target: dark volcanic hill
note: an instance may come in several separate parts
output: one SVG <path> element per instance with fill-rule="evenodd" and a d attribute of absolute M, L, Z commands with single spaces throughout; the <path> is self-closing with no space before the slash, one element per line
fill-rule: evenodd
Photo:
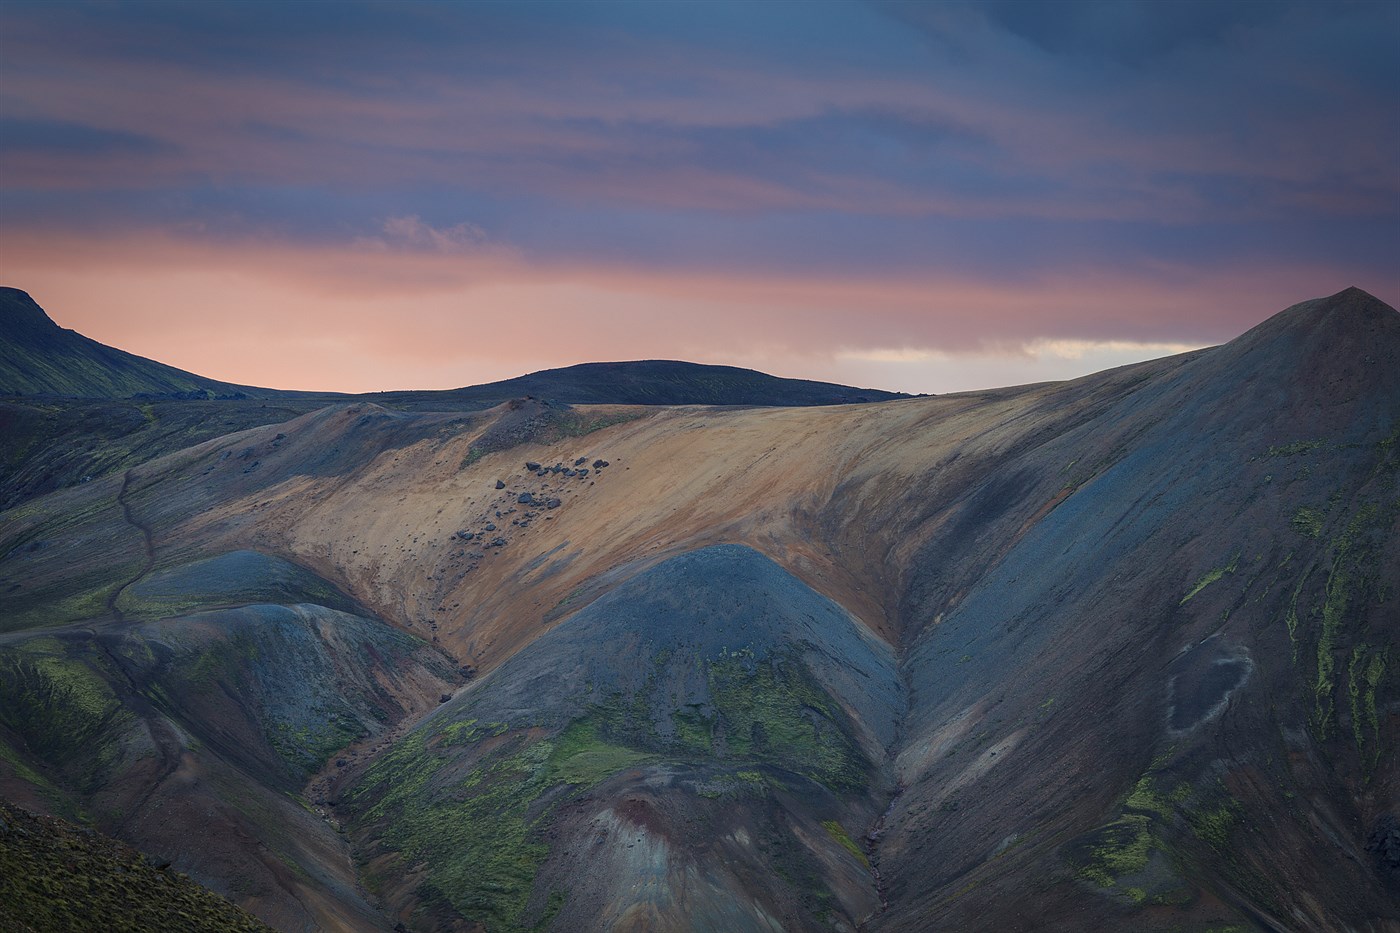
<path fill-rule="evenodd" d="M 419 930 L 1397 930 L 1400 915 L 1400 314 L 1351 288 L 1286 310 L 1227 345 L 1059 383 L 855 406 L 738 409 L 563 405 L 522 398 L 480 411 L 408 412 L 360 400 L 229 433 L 0 512 L 0 792 L 25 806 L 79 816 L 186 872 L 282 929 Z"/>
<path fill-rule="evenodd" d="M 539 372 L 499 382 L 440 392 L 392 392 L 363 397 L 393 407 L 427 409 L 470 404 L 485 407 L 510 398 L 532 396 L 576 404 L 798 406 L 864 403 L 911 397 L 905 394 L 807 380 L 782 378 L 743 368 L 664 360 L 582 364 Z"/>
<path fill-rule="evenodd" d="M 59 327 L 27 293 L 17 288 L 0 287 L 0 395 L 114 399 L 135 397 L 188 398 L 238 398 L 275 396 L 277 392 L 215 381 L 104 345 L 71 330 Z"/>

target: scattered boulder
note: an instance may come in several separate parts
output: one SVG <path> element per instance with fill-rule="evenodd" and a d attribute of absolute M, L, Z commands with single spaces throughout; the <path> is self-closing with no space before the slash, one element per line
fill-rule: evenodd
<path fill-rule="evenodd" d="M 563 504 L 559 498 L 550 498 L 545 503 L 546 508 L 553 510 Z"/>
<path fill-rule="evenodd" d="M 490 532 L 496 530 L 496 524 L 489 522 L 484 525 L 485 531 Z"/>
<path fill-rule="evenodd" d="M 473 540 L 475 536 L 473 532 L 462 530 L 457 533 L 457 537 L 464 541 L 469 541 Z"/>
<path fill-rule="evenodd" d="M 452 694 L 448 693 L 441 693 L 440 696 L 440 703 L 446 703 L 452 699 Z"/>
<path fill-rule="evenodd" d="M 589 472 L 590 472 L 588 468 L 582 468 L 576 471 L 576 475 L 580 478 L 584 478 L 588 476 Z"/>
<path fill-rule="evenodd" d="M 338 768 L 342 768 L 346 767 L 348 763 L 346 759 L 341 758 L 336 760 L 335 765 Z"/>
<path fill-rule="evenodd" d="M 528 505 L 533 505 L 535 500 L 531 492 L 526 492 L 519 495 L 517 501 L 519 504 Z"/>
<path fill-rule="evenodd" d="M 531 461 L 525 463 L 525 469 L 529 472 L 536 472 L 540 470 L 541 464 Z"/>
<path fill-rule="evenodd" d="M 505 483 L 498 479 L 495 483 L 495 489 L 499 490 L 505 488 Z"/>
<path fill-rule="evenodd" d="M 498 548 L 505 546 L 507 543 L 506 539 L 498 536 L 490 542 L 490 546 Z"/>
<path fill-rule="evenodd" d="M 603 468 L 608 466 L 609 462 L 601 459 L 597 459 L 592 464 L 593 468 L 601 470 Z"/>
<path fill-rule="evenodd" d="M 587 457 L 578 457 L 574 462 L 573 466 L 578 466 L 586 463 Z"/>

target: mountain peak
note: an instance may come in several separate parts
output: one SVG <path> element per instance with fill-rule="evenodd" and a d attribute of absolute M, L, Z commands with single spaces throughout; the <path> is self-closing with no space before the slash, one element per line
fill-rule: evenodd
<path fill-rule="evenodd" d="M 0 286 L 0 337 L 32 337 L 59 331 L 59 327 L 26 291 L 13 287 Z"/>
<path fill-rule="evenodd" d="M 1243 406 L 1247 395 L 1259 391 L 1258 404 L 1289 409 L 1300 431 L 1325 432 L 1333 415 L 1325 412 L 1348 411 L 1347 418 L 1389 418 L 1388 407 L 1400 387 L 1400 312 L 1360 288 L 1351 287 L 1332 295 L 1291 305 L 1208 355 L 1207 367 L 1228 375 L 1237 392 L 1235 404 Z M 1347 406 L 1359 398 L 1369 414 L 1362 415 Z"/>
<path fill-rule="evenodd" d="M 1238 351 L 1249 351 L 1264 345 L 1311 345 L 1314 350 L 1327 348 L 1329 356 L 1351 350 L 1364 351 L 1369 344 L 1379 349 L 1400 345 L 1400 312 L 1361 288 L 1351 286 L 1333 295 L 1301 302 L 1279 312 L 1225 346 Z"/>
<path fill-rule="evenodd" d="M 1373 325 L 1394 326 L 1400 323 L 1395 309 L 1359 287 L 1351 286 L 1330 296 L 1309 300 L 1293 305 L 1270 319 L 1290 328 L 1324 328 L 1330 331 L 1368 327 Z"/>

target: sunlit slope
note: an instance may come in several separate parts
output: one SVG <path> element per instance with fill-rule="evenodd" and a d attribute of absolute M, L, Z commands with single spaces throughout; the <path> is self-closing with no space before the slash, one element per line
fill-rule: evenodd
<path fill-rule="evenodd" d="M 0 580 L 14 641 L 90 618 L 154 619 L 151 592 L 180 568 L 246 550 L 288 559 L 372 616 L 425 638 L 478 678 L 382 755 L 368 747 L 328 784 L 376 889 L 409 928 L 432 929 L 453 917 L 501 930 L 548 921 L 561 930 L 650 923 L 685 928 L 688 909 L 749 929 L 775 918 L 787 928 L 1166 929 L 1186 925 L 1325 930 L 1400 921 L 1386 849 L 1397 795 L 1397 617 L 1400 390 L 1400 317 L 1370 296 L 1354 290 L 1292 308 L 1226 346 L 1055 384 L 861 406 L 750 411 L 612 406 L 566 410 L 525 399 L 468 415 L 407 414 L 360 402 L 231 435 L 5 513 Z M 859 763 L 862 787 L 797 765 L 805 735 L 794 720 L 776 731 L 796 744 L 755 753 L 752 711 L 724 699 L 770 692 Z M 501 880 L 482 887 L 444 854 L 508 829 L 512 843 L 478 851 Z M 813 633 L 743 609 L 745 579 L 755 605 L 821 604 Z M 725 630 L 721 645 L 675 627 L 684 618 Z M 703 575 L 681 571 L 718 553 L 735 559 Z M 851 680 L 839 681 L 814 658 L 843 660 Z M 617 883 L 588 874 L 592 852 Z M 524 798 L 503 795 L 511 780 L 527 782 Z"/>

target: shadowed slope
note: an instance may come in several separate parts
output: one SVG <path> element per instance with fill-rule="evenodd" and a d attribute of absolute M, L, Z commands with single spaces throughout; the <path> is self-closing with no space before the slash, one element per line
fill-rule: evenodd
<path fill-rule="evenodd" d="M 90 928 L 99 917 L 103 929 L 112 933 L 144 933 L 155 929 L 218 933 L 268 933 L 271 929 L 228 902 L 198 886 L 188 878 L 158 866 L 126 845 L 63 821 L 33 814 L 0 800 L 0 922 L 15 933 L 42 933 Z"/>
<path fill-rule="evenodd" d="M 135 396 L 206 398 L 223 397 L 276 396 L 278 392 L 216 381 L 106 346 L 55 324 L 24 290 L 0 286 L 0 394 L 37 395 L 89 398 L 127 398 Z"/>
<path fill-rule="evenodd" d="M 526 929 L 553 917 L 574 931 L 623 928 L 826 929 L 839 917 L 849 926 L 876 907 L 875 883 L 844 825 L 857 835 L 883 807 L 889 781 L 879 773 L 903 703 L 890 649 L 834 604 L 749 548 L 722 545 L 675 557 L 630 579 L 524 649 L 418 727 L 346 793 L 366 843 L 393 856 L 376 858 L 373 870 L 402 917 L 478 920 L 494 930 Z"/>
<path fill-rule="evenodd" d="M 1185 913 L 1206 921 L 1244 918 L 1271 928 L 1326 930 L 1400 915 L 1365 849 L 1396 793 L 1397 774 L 1382 752 L 1397 734 L 1383 697 L 1395 697 L 1390 661 L 1397 647 L 1396 611 L 1383 581 L 1399 578 L 1400 318 L 1371 297 L 1353 291 L 1293 307 L 1230 345 L 1196 356 L 1165 379 L 1151 380 L 1098 419 L 1003 459 L 998 476 L 1018 477 L 1018 487 L 968 497 L 962 509 L 979 509 L 974 541 L 935 534 L 914 561 L 907 612 L 916 633 L 904 662 L 914 698 L 897 767 L 905 789 L 879 860 L 891 883 L 890 929 L 975 923 L 995 910 L 1007 929 L 1078 929 L 1084 899 L 1097 897 L 1104 921 L 1140 929 L 1170 928 Z M 1360 872 L 1301 852 L 1341 849 Z M 932 878 L 926 868 L 934 838 L 940 867 Z M 1029 898 L 1026 879 L 1039 877 L 1043 893 Z M 1007 672 L 1031 689 L 1006 690 Z M 1009 516 L 988 513 L 994 502 L 1009 505 Z M 1038 517 L 1016 514 L 1045 502 Z M 959 563 L 954 550 L 983 557 Z"/>

